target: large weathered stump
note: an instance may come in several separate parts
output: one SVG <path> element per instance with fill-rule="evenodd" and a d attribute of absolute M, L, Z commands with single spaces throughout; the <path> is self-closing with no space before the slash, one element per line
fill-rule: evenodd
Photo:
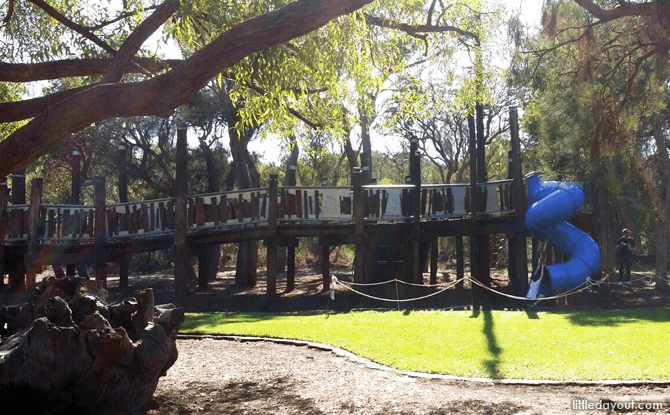
<path fill-rule="evenodd" d="M 0 307 L 0 399 L 6 404 L 13 403 L 26 413 L 126 413 L 141 410 L 149 404 L 160 377 L 164 375 L 177 359 L 176 336 L 184 320 L 184 311 L 171 305 L 154 306 L 153 292 L 149 290 L 138 291 L 136 296 L 114 304 L 105 304 L 104 294 L 88 292 L 86 280 L 78 278 L 49 280 L 40 287 L 40 295 L 33 302 L 20 306 Z"/>

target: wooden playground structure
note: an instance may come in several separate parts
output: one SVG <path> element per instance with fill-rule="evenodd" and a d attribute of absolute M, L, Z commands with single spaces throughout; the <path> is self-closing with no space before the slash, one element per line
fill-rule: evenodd
<path fill-rule="evenodd" d="M 0 276 L 8 275 L 10 289 L 19 290 L 34 286 L 36 275 L 46 265 L 65 266 L 67 276 L 86 272 L 85 265 L 93 265 L 99 286 L 106 285 L 107 263 L 120 262 L 121 287 L 128 284 L 128 255 L 140 252 L 171 249 L 174 257 L 176 289 L 183 285 L 191 255 L 201 257 L 202 247 L 252 240 L 263 241 L 267 252 L 267 295 L 277 295 L 278 247 L 289 247 L 287 285 L 293 281 L 294 252 L 300 238 L 318 238 L 322 253 L 323 289 L 330 289 L 329 249 L 333 245 L 355 244 L 354 278 L 355 282 L 369 282 L 392 278 L 422 284 L 425 258 L 430 257 L 430 283 L 437 281 L 437 240 L 441 237 L 456 237 L 457 278 L 464 276 L 464 236 L 470 236 L 471 276 L 490 286 L 489 235 L 504 234 L 508 240 L 509 262 L 508 272 L 514 295 L 524 295 L 528 288 L 527 233 L 525 228 L 526 190 L 522 173 L 516 107 L 510 109 L 511 143 L 508 180 L 488 182 L 473 174 L 469 184 L 421 184 L 418 142 L 411 142 L 410 174 L 406 183 L 399 185 L 364 184 L 362 169 L 353 169 L 351 186 L 279 186 L 277 175 L 270 175 L 268 187 L 198 195 L 186 195 L 186 129 L 179 129 L 177 143 L 176 198 L 127 202 L 126 190 L 120 189 L 121 203 L 107 204 L 105 177 L 95 177 L 95 205 L 51 205 L 42 203 L 42 178 L 32 179 L 29 201 L 25 201 L 25 180 L 21 184 L 21 174 L 12 177 L 12 200 L 8 200 L 7 182 L 0 184 Z M 484 150 L 472 137 L 470 169 L 477 172 L 477 162 Z M 78 198 L 78 173 L 73 167 L 73 194 Z M 125 182 L 124 166 L 120 166 L 120 188 Z M 199 284 L 206 287 L 206 277 L 200 275 Z M 474 301 L 484 294 L 477 290 Z"/>

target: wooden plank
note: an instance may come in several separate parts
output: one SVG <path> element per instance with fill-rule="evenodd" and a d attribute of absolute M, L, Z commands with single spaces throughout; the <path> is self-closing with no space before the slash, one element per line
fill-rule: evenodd
<path fill-rule="evenodd" d="M 315 212 L 315 216 L 318 220 L 321 212 L 319 200 L 319 194 L 320 196 L 319 190 L 315 190 L 314 195 Z"/>
<path fill-rule="evenodd" d="M 47 237 L 51 238 L 55 236 L 56 230 L 56 213 L 54 209 L 49 209 L 47 213 Z"/>
<path fill-rule="evenodd" d="M 174 200 L 170 200 L 167 205 L 166 216 L 166 226 L 170 229 L 175 229 L 175 202 Z"/>
<path fill-rule="evenodd" d="M 63 212 L 63 224 L 61 229 L 62 235 L 61 233 L 61 237 L 66 237 L 70 236 L 71 232 L 71 213 L 69 209 L 64 209 Z"/>
<path fill-rule="evenodd" d="M 267 204 L 268 196 L 267 194 L 263 194 L 262 198 L 261 213 L 262 217 L 267 219 L 269 215 L 268 210 L 267 211 L 268 207 Z"/>
<path fill-rule="evenodd" d="M 227 223 L 229 215 L 229 211 L 228 200 L 226 195 L 223 195 L 221 199 L 220 211 L 221 213 L 221 220 L 224 224 Z"/>
<path fill-rule="evenodd" d="M 152 202 L 148 204 L 149 214 L 149 231 L 154 231 L 156 227 L 156 222 L 157 216 L 155 210 L 155 204 L 156 203 Z"/>
<path fill-rule="evenodd" d="M 196 219 L 196 223 L 198 227 L 201 227 L 205 225 L 205 220 L 204 201 L 202 197 L 198 197 L 195 199 L 196 203 L 196 207 L 195 211 Z"/>
<path fill-rule="evenodd" d="M 159 202 L 158 204 L 160 225 L 159 228 L 161 230 L 165 230 L 166 228 L 167 214 L 164 202 Z"/>
<path fill-rule="evenodd" d="M 303 215 L 303 210 L 302 193 L 298 188 L 295 195 L 296 197 L 295 205 L 296 207 L 296 217 L 300 219 Z"/>
<path fill-rule="evenodd" d="M 238 222 L 243 222 L 245 214 L 244 209 L 244 201 L 243 194 L 239 192 L 238 199 Z"/>

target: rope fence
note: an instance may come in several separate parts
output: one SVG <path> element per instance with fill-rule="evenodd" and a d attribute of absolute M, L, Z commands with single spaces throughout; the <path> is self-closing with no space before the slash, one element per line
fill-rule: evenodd
<path fill-rule="evenodd" d="M 602 284 L 607 282 L 608 276 L 602 278 L 597 280 L 587 278 L 584 283 L 565 292 L 549 297 L 530 298 L 513 295 L 497 290 L 486 285 L 474 278 L 467 276 L 445 285 L 416 284 L 397 279 L 393 279 L 381 282 L 365 283 L 358 283 L 339 280 L 336 276 L 332 276 L 331 300 L 335 300 L 335 289 L 338 284 L 347 290 L 364 297 L 375 300 L 384 302 L 405 303 L 423 300 L 440 294 L 466 281 L 476 285 L 497 295 L 511 299 L 536 303 L 542 301 L 555 300 L 568 297 L 591 289 L 593 287 L 598 287 Z M 433 288 L 442 287 L 438 291 L 418 297 L 402 299 L 398 298 L 397 284 L 428 288 Z M 394 299 L 379 297 L 358 290 L 352 287 L 368 287 L 385 285 L 388 284 L 396 284 L 396 298 Z M 661 280 L 668 281 L 668 279 L 652 274 L 647 274 L 630 281 L 609 283 L 611 285 L 617 285 L 627 287 L 638 281 L 656 278 Z"/>

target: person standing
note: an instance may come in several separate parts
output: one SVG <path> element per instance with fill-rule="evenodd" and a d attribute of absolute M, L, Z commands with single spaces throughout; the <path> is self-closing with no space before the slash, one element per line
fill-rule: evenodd
<path fill-rule="evenodd" d="M 631 234 L 630 229 L 624 228 L 622 232 L 622 236 L 618 239 L 616 245 L 618 254 L 619 276 L 619 281 L 624 282 L 629 281 L 631 276 L 631 266 L 634 258 L 634 254 L 637 250 L 637 246 L 635 241 Z"/>

